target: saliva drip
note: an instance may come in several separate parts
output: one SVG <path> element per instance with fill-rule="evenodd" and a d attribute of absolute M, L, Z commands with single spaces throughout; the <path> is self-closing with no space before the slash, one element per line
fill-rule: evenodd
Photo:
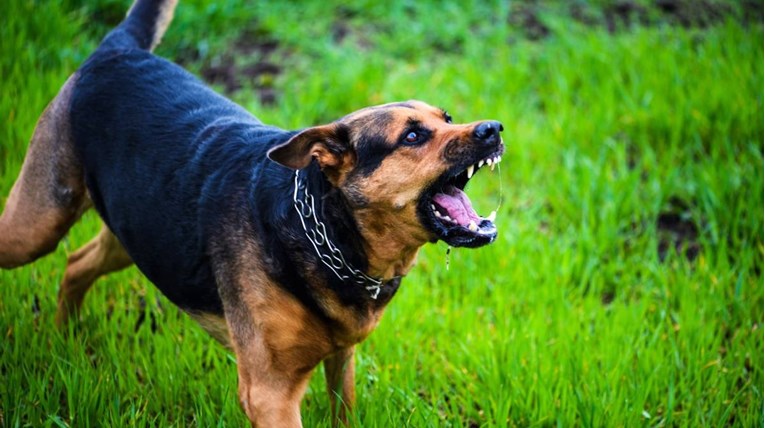
<path fill-rule="evenodd" d="M 496 210 L 492 213 L 492 217 L 497 215 L 495 214 L 499 212 L 504 199 L 503 187 L 503 183 L 501 171 L 501 166 L 498 162 L 497 167 L 498 171 L 497 171 L 499 178 L 499 195 L 498 202 Z"/>

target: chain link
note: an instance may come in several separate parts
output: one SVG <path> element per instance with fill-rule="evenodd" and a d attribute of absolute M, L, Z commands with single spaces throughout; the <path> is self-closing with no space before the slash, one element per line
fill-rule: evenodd
<path fill-rule="evenodd" d="M 299 215 L 302 226 L 307 238 L 312 244 L 321 261 L 342 281 L 352 280 L 370 292 L 370 297 L 376 300 L 383 285 L 383 281 L 369 276 L 348 264 L 345 260 L 341 252 L 332 242 L 327 235 L 325 224 L 318 219 L 315 208 L 313 195 L 308 192 L 306 181 L 300 179 L 299 170 L 295 170 L 293 200 L 294 206 Z M 309 229 L 307 221 L 313 219 L 314 227 Z M 298 198 L 301 190 L 304 194 L 303 199 Z"/>

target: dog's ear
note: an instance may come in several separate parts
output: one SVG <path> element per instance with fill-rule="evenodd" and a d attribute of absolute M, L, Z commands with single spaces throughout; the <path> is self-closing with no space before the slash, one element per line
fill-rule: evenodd
<path fill-rule="evenodd" d="M 353 151 L 350 144 L 347 131 L 343 126 L 334 123 L 306 129 L 300 132 L 287 141 L 270 149 L 267 154 L 270 159 L 284 166 L 294 169 L 301 169 L 307 167 L 312 159 L 316 159 L 320 167 L 326 174 L 330 170 L 336 173 L 349 169 L 350 164 L 353 160 Z"/>

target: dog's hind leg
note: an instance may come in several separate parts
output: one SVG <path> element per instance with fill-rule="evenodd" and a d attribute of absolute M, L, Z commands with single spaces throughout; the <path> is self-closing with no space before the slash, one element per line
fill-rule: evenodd
<path fill-rule="evenodd" d="M 71 315 L 77 312 L 80 308 L 86 293 L 100 276 L 123 269 L 134 263 L 121 244 L 108 228 L 104 225 L 98 235 L 84 246 L 69 256 L 66 272 L 59 291 L 56 321 L 58 325 L 64 325 Z"/>
<path fill-rule="evenodd" d="M 324 360 L 325 375 L 331 406 L 331 410 L 333 417 L 333 426 L 337 426 L 341 422 L 343 426 L 348 425 L 348 414 L 351 410 L 355 402 L 354 371 L 355 373 L 354 354 L 355 348 L 352 346 L 343 349 Z"/>
<path fill-rule="evenodd" d="M 77 78 L 76 73 L 67 82 L 39 119 L 29 146 L 20 174 L 11 190 L 0 219 L 0 268 L 12 268 L 26 264 L 54 250 L 60 240 L 74 223 L 90 205 L 86 190 L 81 166 L 76 156 L 70 130 L 69 117 L 70 100 Z"/>

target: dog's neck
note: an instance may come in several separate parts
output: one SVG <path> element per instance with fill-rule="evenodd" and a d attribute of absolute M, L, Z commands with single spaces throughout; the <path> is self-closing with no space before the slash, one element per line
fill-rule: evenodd
<path fill-rule="evenodd" d="M 406 275 L 414 265 L 420 248 L 427 242 L 427 237 L 423 236 L 420 228 L 411 225 L 403 224 L 389 211 L 367 207 L 354 210 L 354 217 L 358 224 L 368 263 L 368 274 L 377 277 L 388 278 Z"/>
<path fill-rule="evenodd" d="M 319 174 L 314 171 L 296 172 L 294 176 L 293 199 L 293 206 L 310 247 L 314 250 L 319 262 L 339 280 L 357 287 L 364 287 L 373 299 L 377 299 L 382 287 L 388 282 L 400 277 L 400 275 L 369 275 L 370 261 L 376 261 L 378 257 L 368 258 L 370 247 L 365 245 L 363 237 L 358 229 L 358 224 L 340 191 L 332 186 Z"/>
<path fill-rule="evenodd" d="M 364 256 L 353 267 L 362 270 L 370 277 L 383 282 L 406 275 L 413 266 L 420 248 L 429 240 L 418 224 L 402 224 L 399 219 L 403 217 L 416 218 L 415 207 L 409 207 L 413 211 L 407 216 L 401 216 L 399 211 L 392 208 L 365 205 L 355 206 L 348 202 L 342 191 L 331 185 L 319 170 L 311 168 L 305 171 L 307 190 L 311 193 L 315 203 L 316 218 L 310 221 L 320 221 L 325 225 L 329 235 L 333 235 L 338 246 L 347 247 L 352 255 Z M 295 201 L 298 213 L 303 203 Z"/>
<path fill-rule="evenodd" d="M 319 171 L 310 169 L 296 174 L 293 200 L 298 216 L 304 216 L 302 226 L 311 230 L 320 221 L 326 229 L 326 235 L 343 254 L 343 264 L 348 264 L 351 270 L 358 269 L 373 280 L 385 282 L 406 275 L 414 265 L 419 250 L 428 240 L 418 225 L 400 224 L 400 215 L 392 210 L 369 206 L 353 207 L 347 202 L 339 189 L 333 187 Z M 314 219 L 299 212 L 307 209 L 304 191 L 309 191 L 314 203 L 313 212 Z M 347 282 L 359 283 L 358 278 Z M 305 240 L 312 241 L 307 234 Z M 300 188 L 301 182 L 306 188 Z M 373 282 L 369 282 L 364 286 L 369 286 Z M 411 218 L 417 217 L 413 212 Z M 312 242 L 311 247 L 316 248 Z"/>

